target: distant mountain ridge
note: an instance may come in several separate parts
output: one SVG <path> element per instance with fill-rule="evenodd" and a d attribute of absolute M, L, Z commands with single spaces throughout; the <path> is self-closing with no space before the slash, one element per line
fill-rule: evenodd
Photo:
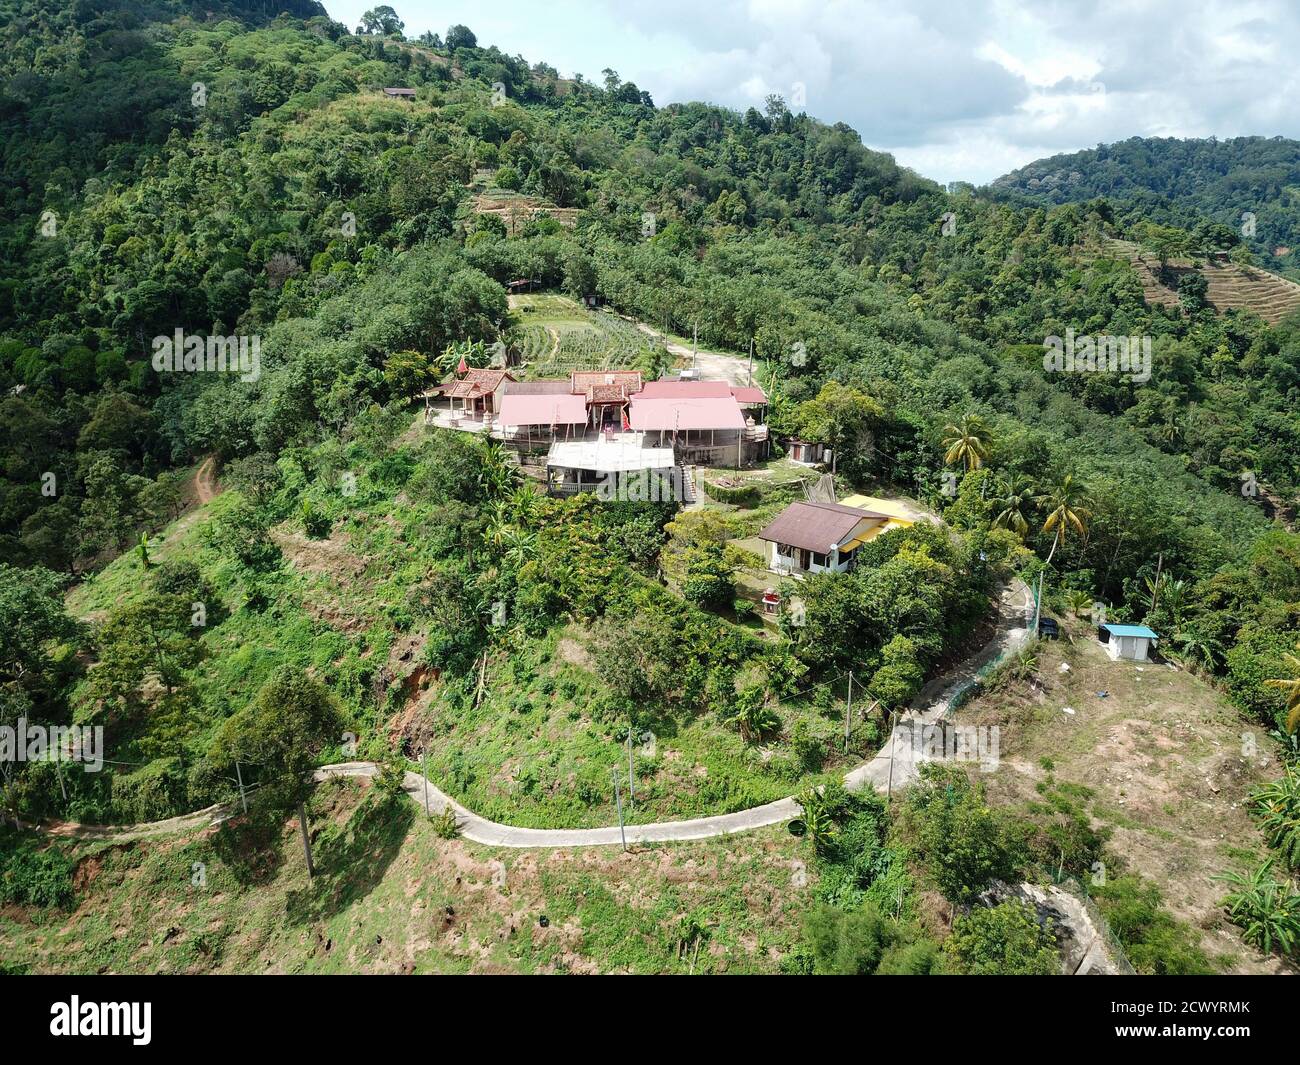
<path fill-rule="evenodd" d="M 1134 138 L 1097 148 L 1043 158 L 996 179 L 988 188 L 996 197 L 1044 205 L 1087 202 L 1102 196 L 1113 203 L 1119 220 L 1145 219 L 1190 229 L 1201 219 L 1218 222 L 1236 229 L 1261 263 L 1275 269 L 1295 270 L 1300 264 L 1295 252 L 1300 245 L 1300 140 L 1254 136 L 1225 139 Z"/>

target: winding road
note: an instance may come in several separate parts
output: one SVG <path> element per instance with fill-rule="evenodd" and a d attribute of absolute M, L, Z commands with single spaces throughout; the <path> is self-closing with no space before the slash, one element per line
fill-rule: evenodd
<path fill-rule="evenodd" d="M 924 755 L 913 748 L 913 728 L 941 719 L 953 695 L 989 663 L 1020 648 L 1027 640 L 1032 601 L 1028 587 L 1016 579 L 1001 592 L 996 633 L 982 648 L 951 671 L 925 685 L 915 701 L 913 711 L 898 720 L 886 745 L 868 762 L 844 776 L 848 790 L 871 788 L 881 792 L 907 786 L 916 776 Z M 412 801 L 438 815 L 449 807 L 455 811 L 460 837 L 481 845 L 515 848 L 565 848 L 620 845 L 624 838 L 618 826 L 592 829 L 540 829 L 511 826 L 491 821 L 462 806 L 417 772 L 407 770 L 403 788 Z M 802 809 L 792 796 L 735 813 L 693 819 L 625 826 L 626 844 L 637 844 L 695 840 L 744 832 L 788 821 L 798 816 Z M 100 826 L 63 822 L 21 823 L 25 828 L 67 838 L 121 843 L 175 832 L 198 831 L 221 823 L 233 813 L 234 802 L 159 822 L 129 826 Z M 381 768 L 374 762 L 350 762 L 327 765 L 314 772 L 315 780 L 374 777 Z"/>

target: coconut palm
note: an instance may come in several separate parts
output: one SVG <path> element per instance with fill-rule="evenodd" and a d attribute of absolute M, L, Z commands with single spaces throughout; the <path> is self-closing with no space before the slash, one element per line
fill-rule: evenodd
<path fill-rule="evenodd" d="M 1078 617 L 1092 608 L 1094 601 L 1092 594 L 1081 590 L 1072 590 L 1066 593 L 1066 601 L 1074 616 Z"/>
<path fill-rule="evenodd" d="M 1050 565 L 1056 549 L 1062 544 L 1072 528 L 1079 536 L 1085 535 L 1091 512 L 1084 504 L 1088 497 L 1087 489 L 1069 474 L 1065 476 L 1060 485 L 1039 498 L 1038 502 L 1047 512 L 1042 531 L 1054 533 L 1053 544 L 1045 564 Z"/>
<path fill-rule="evenodd" d="M 1285 725 L 1288 732 L 1295 732 L 1300 725 L 1300 656 L 1288 653 L 1283 655 L 1283 660 L 1292 676 L 1288 678 L 1269 679 L 1265 681 L 1266 686 L 1279 688 L 1286 693 L 1286 708 L 1287 714 Z M 1300 652 L 1300 641 L 1295 647 Z"/>
<path fill-rule="evenodd" d="M 1022 538 L 1029 530 L 1029 516 L 1034 502 L 1034 488 L 1028 478 L 1018 475 L 999 477 L 995 483 L 993 504 L 997 511 L 993 519 L 994 527 L 1010 529 Z"/>
<path fill-rule="evenodd" d="M 989 433 L 985 424 L 977 415 L 965 414 L 959 422 L 945 426 L 943 442 L 947 449 L 945 455 L 945 464 L 962 464 L 969 471 L 979 468 L 988 458 Z"/>

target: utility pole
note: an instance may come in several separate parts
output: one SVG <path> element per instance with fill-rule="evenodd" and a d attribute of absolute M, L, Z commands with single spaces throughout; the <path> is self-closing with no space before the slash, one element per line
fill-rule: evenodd
<path fill-rule="evenodd" d="M 635 799 L 634 790 L 633 740 L 632 728 L 629 724 L 628 737 L 628 760 L 629 782 L 629 804 Z"/>
<path fill-rule="evenodd" d="M 845 751 L 848 751 L 850 743 L 851 724 L 852 716 L 853 679 L 853 673 L 849 670 L 848 677 L 848 691 L 845 718 Z"/>
<path fill-rule="evenodd" d="M 753 382 L 752 371 L 754 351 L 754 337 L 751 336 L 751 339 L 749 347 L 749 355 L 747 375 L 747 380 L 749 385 L 752 386 Z"/>
<path fill-rule="evenodd" d="M 1034 605 L 1033 624 L 1030 635 L 1032 637 L 1037 637 L 1041 610 L 1042 588 L 1044 573 L 1040 572 L 1038 586 L 1034 598 Z"/>
<path fill-rule="evenodd" d="M 623 850 L 627 851 L 622 802 L 619 787 L 617 770 L 615 768 L 612 773 L 620 831 Z"/>
<path fill-rule="evenodd" d="M 692 371 L 697 370 L 698 342 L 698 322 L 696 321 L 693 326 L 692 362 Z"/>
<path fill-rule="evenodd" d="M 309 878 L 314 878 L 314 865 L 312 859 L 311 847 L 307 823 L 307 816 L 305 802 L 300 802 L 298 811 L 301 836 L 307 871 Z"/>
<path fill-rule="evenodd" d="M 239 761 L 237 759 L 235 763 L 236 767 L 237 777 L 243 813 L 246 815 L 248 811 L 246 799 L 246 794 L 244 784 L 242 780 L 242 773 Z"/>
<path fill-rule="evenodd" d="M 1163 553 L 1159 553 L 1158 564 L 1152 590 L 1152 598 L 1151 611 L 1154 613 L 1157 604 L 1163 560 Z"/>

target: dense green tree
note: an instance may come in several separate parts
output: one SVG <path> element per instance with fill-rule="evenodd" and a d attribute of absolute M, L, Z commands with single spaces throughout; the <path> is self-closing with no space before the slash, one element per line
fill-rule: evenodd
<path fill-rule="evenodd" d="M 215 737 L 206 756 L 216 770 L 229 773 L 236 761 L 252 767 L 262 788 L 258 799 L 279 810 L 297 810 L 308 875 L 315 875 L 305 803 L 313 785 L 311 777 L 319 751 L 339 741 L 344 720 L 334 700 L 318 680 L 287 667 L 277 672 L 259 691 L 253 701 L 226 721 Z"/>
<path fill-rule="evenodd" d="M 1041 924 L 1032 906 L 1019 900 L 1009 900 L 992 907 L 976 907 L 968 914 L 954 919 L 952 932 L 944 944 L 944 950 L 956 963 L 962 972 L 972 975 L 1057 975 L 1061 972 L 1057 949 L 1049 928 Z"/>

